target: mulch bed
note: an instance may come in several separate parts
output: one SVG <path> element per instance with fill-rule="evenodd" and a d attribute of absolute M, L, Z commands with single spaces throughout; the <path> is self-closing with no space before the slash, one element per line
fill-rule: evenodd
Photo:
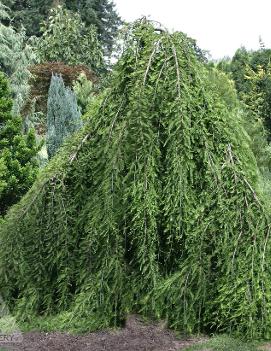
<path fill-rule="evenodd" d="M 12 351 L 179 351 L 191 345 L 204 341 L 204 339 L 198 338 L 178 338 L 173 332 L 166 329 L 161 325 L 157 324 L 145 324 L 137 316 L 132 316 L 127 320 L 125 328 L 119 330 L 109 331 L 101 331 L 84 335 L 73 335 L 66 333 L 61 333 L 57 332 L 51 333 L 31 332 L 23 334 L 22 341 L 17 343 L 0 343 L 0 349 Z"/>

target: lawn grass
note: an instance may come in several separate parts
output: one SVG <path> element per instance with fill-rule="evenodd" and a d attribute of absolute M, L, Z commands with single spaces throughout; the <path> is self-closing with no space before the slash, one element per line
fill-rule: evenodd
<path fill-rule="evenodd" d="M 227 336 L 216 336 L 207 341 L 207 342 L 190 347 L 187 348 L 183 351 L 259 351 L 259 343 L 250 342 L 248 343 L 240 341 L 241 340 L 231 338 Z"/>

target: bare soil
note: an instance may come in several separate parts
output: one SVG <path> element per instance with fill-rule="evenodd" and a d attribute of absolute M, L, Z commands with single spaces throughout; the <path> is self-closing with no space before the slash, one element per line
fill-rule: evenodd
<path fill-rule="evenodd" d="M 127 320 L 125 328 L 120 330 L 108 331 L 101 331 L 84 335 L 73 335 L 66 333 L 61 333 L 57 332 L 51 333 L 31 332 L 23 334 L 22 341 L 17 343 L 0 343 L 0 349 L 12 351 L 180 351 L 187 347 L 207 340 L 202 338 L 179 338 L 172 332 L 166 329 L 162 325 L 156 324 L 144 324 L 137 316 L 132 316 Z"/>

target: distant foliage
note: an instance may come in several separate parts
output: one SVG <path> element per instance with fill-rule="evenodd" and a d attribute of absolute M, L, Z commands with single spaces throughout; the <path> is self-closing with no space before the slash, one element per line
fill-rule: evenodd
<path fill-rule="evenodd" d="M 50 10 L 55 0 L 29 0 L 25 1 L 17 0 L 2 0 L 3 3 L 11 9 L 12 13 L 11 19 L 13 24 L 17 30 L 20 30 L 23 26 L 26 30 L 26 35 L 29 37 L 34 36 L 40 36 L 40 23 L 47 18 Z M 11 21 L 5 21 L 8 23 Z"/>
<path fill-rule="evenodd" d="M 247 65 L 245 77 L 247 87 L 247 91 L 241 93 L 241 100 L 243 101 L 245 109 L 245 126 L 251 138 L 251 146 L 256 158 L 258 166 L 261 172 L 263 179 L 263 186 L 269 198 L 271 195 L 271 156 L 270 133 L 271 124 L 266 124 L 271 122 L 271 115 L 269 120 L 267 121 L 265 117 L 269 115 L 269 93 L 265 86 L 266 84 L 270 84 L 270 90 L 271 88 L 271 66 L 268 65 L 266 70 L 262 66 L 258 66 L 256 71 Z"/>
<path fill-rule="evenodd" d="M 225 102 L 229 109 L 234 110 L 238 109 L 240 106 L 240 104 L 238 100 L 237 91 L 236 92 L 234 81 L 225 73 L 219 69 L 218 69 L 214 67 L 210 67 L 209 71 L 209 78 L 210 82 L 214 85 L 215 90 Z"/>
<path fill-rule="evenodd" d="M 261 43 L 261 48 L 256 51 L 248 51 L 243 47 L 237 50 L 232 60 L 223 60 L 218 63 L 217 67 L 227 73 L 234 81 L 239 96 L 241 100 L 246 99 L 246 96 L 251 96 L 254 92 L 255 87 L 253 87 L 252 80 L 247 78 L 248 71 L 250 71 L 249 76 L 254 72 L 258 76 L 257 81 L 257 89 L 258 93 L 261 92 L 261 99 L 262 99 L 260 116 L 267 130 L 267 135 L 269 142 L 271 139 L 271 77 L 270 73 L 271 53 L 271 49 L 266 49 Z M 259 68 L 265 73 L 260 76 L 259 72 Z"/>
<path fill-rule="evenodd" d="M 24 30 L 22 29 L 18 32 L 10 25 L 5 25 L 2 23 L 9 15 L 9 9 L 4 7 L 0 1 L 0 69 L 9 76 L 14 100 L 13 107 L 13 115 L 19 114 L 28 96 L 29 90 L 29 86 L 28 82 L 31 75 L 28 69 L 29 65 L 37 62 L 37 56 L 35 51 L 28 41 Z"/>
<path fill-rule="evenodd" d="M 247 86 L 245 77 L 246 69 L 246 68 L 250 61 L 251 57 L 251 53 L 246 50 L 246 48 L 242 47 L 238 49 L 234 55 L 230 64 L 230 71 L 232 75 L 233 80 L 234 80 L 237 91 L 239 93 L 247 91 Z"/>
<path fill-rule="evenodd" d="M 78 105 L 80 106 L 82 114 L 86 112 L 89 105 L 93 100 L 95 98 L 94 85 L 92 81 L 88 79 L 85 73 L 81 73 L 76 81 L 74 82 L 73 89 L 76 95 Z"/>
<path fill-rule="evenodd" d="M 10 206 L 17 202 L 27 191 L 33 183 L 36 177 L 38 167 L 36 157 L 38 151 L 33 130 L 24 135 L 22 133 L 22 119 L 19 117 L 14 117 L 11 112 L 12 108 L 12 101 L 7 80 L 1 72 L 0 74 L 0 216 L 4 214 Z"/>
<path fill-rule="evenodd" d="M 42 28 L 42 36 L 39 42 L 39 48 L 40 58 L 42 62 L 48 61 L 52 62 L 59 61 L 69 65 L 73 65 L 84 64 L 95 71 L 99 71 L 103 69 L 103 59 L 102 48 L 98 38 L 96 30 L 94 26 L 86 27 L 79 14 L 71 12 L 59 6 L 52 10 L 49 18 Z"/>
<path fill-rule="evenodd" d="M 26 32 L 29 37 L 33 35 L 40 36 L 41 34 L 40 23 L 46 20 L 49 16 L 51 9 L 59 5 L 63 5 L 68 9 L 72 11 L 75 16 L 79 14 L 86 25 L 88 27 L 94 26 L 98 34 L 99 40 L 102 44 L 103 50 L 106 55 L 110 55 L 113 45 L 114 40 L 117 35 L 118 29 L 122 22 L 115 8 L 114 2 L 110 0 L 82 0 L 78 1 L 70 0 L 29 0 L 25 1 L 17 0 L 3 0 L 4 4 L 11 7 L 12 12 L 13 22 L 18 30 L 22 25 L 26 28 Z"/>
<path fill-rule="evenodd" d="M 271 147 L 268 142 L 268 133 L 264 124 L 264 118 L 266 111 L 266 104 L 268 100 L 264 90 L 262 89 L 263 81 L 267 80 L 271 76 L 270 67 L 266 70 L 259 66 L 256 71 L 246 64 L 244 75 L 244 80 L 246 83 L 246 91 L 239 92 L 239 100 L 235 86 L 228 69 L 230 62 L 222 60 L 217 66 L 219 69 L 214 68 L 209 70 L 210 77 L 214 84 L 215 88 L 224 99 L 228 106 L 239 110 L 239 113 L 243 115 L 243 124 L 250 138 L 250 145 L 254 153 L 259 168 L 266 181 L 270 178 L 271 181 Z"/>
<path fill-rule="evenodd" d="M 271 197 L 271 148 L 270 144 L 271 136 L 271 69 L 270 65 L 271 57 L 271 49 L 265 49 L 262 43 L 261 48 L 256 51 L 248 51 L 243 47 L 237 50 L 232 60 L 228 59 L 221 60 L 217 65 L 217 68 L 225 72 L 234 82 L 240 102 L 240 112 L 243 113 L 244 126 L 251 139 L 250 144 L 255 156 L 259 168 L 261 173 L 262 187 L 267 197 Z"/>
<path fill-rule="evenodd" d="M 10 18 L 9 12 L 9 8 L 0 1 L 0 17 L 1 21 L 5 20 L 9 20 Z"/>
<path fill-rule="evenodd" d="M 52 77 L 48 95 L 47 120 L 47 147 L 48 157 L 50 158 L 55 155 L 55 154 L 67 136 L 73 133 L 77 130 L 82 126 L 81 114 L 78 108 L 77 103 L 76 97 L 70 88 L 64 86 L 64 82 L 61 76 L 52 75 Z"/>
<path fill-rule="evenodd" d="M 79 2 L 76 2 L 72 0 L 64 0 L 65 4 L 67 8 L 75 12 L 79 12 L 83 20 L 87 26 L 94 25 L 96 29 L 105 54 L 106 56 L 110 56 L 112 52 L 114 40 L 116 39 L 119 27 L 122 23 L 121 19 L 116 11 L 114 1 L 110 0 L 83 0 Z"/>

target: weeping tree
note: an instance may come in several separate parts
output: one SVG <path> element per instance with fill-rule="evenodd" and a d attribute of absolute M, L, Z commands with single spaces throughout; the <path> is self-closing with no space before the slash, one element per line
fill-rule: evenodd
<path fill-rule="evenodd" d="M 77 105 L 77 100 L 75 94 L 69 87 L 65 87 L 63 79 L 60 75 L 56 75 L 52 74 L 51 82 L 48 94 L 47 115 L 47 152 L 50 159 L 55 154 L 67 136 L 73 133 L 82 126 L 81 114 Z"/>
<path fill-rule="evenodd" d="M 143 20 L 134 24 L 127 33 L 124 52 L 112 75 L 111 85 L 90 107 L 87 124 L 80 132 L 68 141 L 58 156 L 52 160 L 28 193 L 9 213 L 0 233 L 0 290 L 12 310 L 21 320 L 28 321 L 39 316 L 46 316 L 60 328 L 76 330 L 92 330 L 121 324 L 128 313 L 137 312 L 149 317 L 166 319 L 170 327 L 187 332 L 229 332 L 251 338 L 271 336 L 270 243 L 269 237 L 270 219 L 258 185 L 259 172 L 237 109 L 233 104 L 228 105 L 205 67 L 198 59 L 191 41 L 182 33 L 169 34 L 166 30 L 155 29 L 151 23 Z"/>

